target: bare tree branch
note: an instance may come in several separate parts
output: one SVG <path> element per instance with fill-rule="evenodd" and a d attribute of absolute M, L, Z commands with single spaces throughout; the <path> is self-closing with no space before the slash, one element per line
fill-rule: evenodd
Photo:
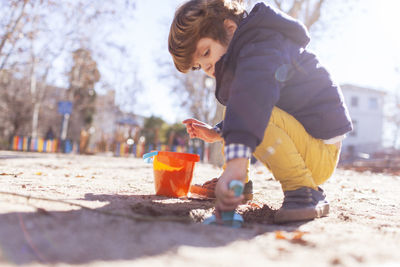
<path fill-rule="evenodd" d="M 291 16 L 295 18 L 298 18 L 299 16 L 299 14 L 303 6 L 305 0 L 294 0 L 292 7 L 286 12 Z"/>
<path fill-rule="evenodd" d="M 282 10 L 282 0 L 274 0 L 274 2 L 277 8 L 281 10 Z"/>
<path fill-rule="evenodd" d="M 0 48 L 0 53 L 1 55 L 4 46 L 7 41 L 14 33 L 18 25 L 24 14 L 25 7 L 29 0 L 24 0 L 19 14 L 17 18 L 13 23 L 11 20 L 9 25 L 13 24 L 13 25 L 9 31 L 5 33 L 2 40 L 1 39 Z"/>
<path fill-rule="evenodd" d="M 319 0 L 315 5 L 311 14 L 312 15 L 307 14 L 307 15 L 305 18 L 305 24 L 308 29 L 310 29 L 312 25 L 313 25 L 320 19 L 322 6 L 324 4 L 324 0 Z"/>

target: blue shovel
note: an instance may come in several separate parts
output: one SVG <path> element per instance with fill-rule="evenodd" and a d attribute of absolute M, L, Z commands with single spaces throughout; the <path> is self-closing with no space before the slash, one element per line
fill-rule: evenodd
<path fill-rule="evenodd" d="M 222 224 L 217 223 L 217 219 L 215 215 L 213 215 L 210 217 L 204 220 L 203 224 L 214 225 L 221 225 L 230 227 L 235 228 L 241 228 L 244 222 L 243 218 L 240 214 L 236 213 L 233 209 L 233 211 L 227 211 L 221 212 L 221 214 Z M 239 196 L 242 194 L 243 190 L 243 183 L 240 181 L 236 180 L 232 180 L 229 184 L 229 189 L 234 191 L 235 195 L 235 196 Z"/>

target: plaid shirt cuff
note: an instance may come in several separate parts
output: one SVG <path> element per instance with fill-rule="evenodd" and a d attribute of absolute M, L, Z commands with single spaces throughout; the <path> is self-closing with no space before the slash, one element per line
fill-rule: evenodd
<path fill-rule="evenodd" d="M 245 145 L 241 144 L 236 144 L 232 143 L 234 144 L 230 144 L 224 147 L 225 162 L 227 162 L 235 158 L 251 158 L 252 153 L 251 148 Z"/>

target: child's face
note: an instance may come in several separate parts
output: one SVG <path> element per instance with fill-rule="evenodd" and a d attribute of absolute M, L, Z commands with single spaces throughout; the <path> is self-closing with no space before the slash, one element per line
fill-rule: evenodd
<path fill-rule="evenodd" d="M 226 53 L 227 47 L 219 42 L 214 40 L 210 38 L 202 38 L 198 41 L 196 50 L 194 54 L 193 61 L 193 69 L 198 70 L 196 69 L 201 69 L 209 76 L 215 78 L 215 65 L 218 60 Z"/>
<path fill-rule="evenodd" d="M 226 31 L 227 39 L 227 44 L 225 45 L 220 42 L 208 37 L 201 38 L 198 42 L 196 48 L 193 58 L 193 69 L 202 69 L 209 76 L 215 78 L 215 65 L 218 61 L 226 52 L 230 42 L 237 28 L 237 26 L 235 22 L 229 19 L 224 19 L 224 27 Z"/>

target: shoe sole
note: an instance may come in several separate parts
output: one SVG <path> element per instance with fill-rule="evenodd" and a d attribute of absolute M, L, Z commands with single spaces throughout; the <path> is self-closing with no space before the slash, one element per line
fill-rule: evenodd
<path fill-rule="evenodd" d="M 195 185 L 197 184 L 190 186 L 190 193 L 199 195 L 200 196 L 212 199 L 215 199 L 216 197 L 213 189 L 206 188 L 201 185 Z M 253 193 L 244 193 L 244 203 L 253 199 Z"/>
<path fill-rule="evenodd" d="M 215 198 L 215 195 L 214 190 L 209 189 L 204 187 L 201 185 L 192 185 L 190 188 L 190 193 L 199 195 L 204 197 L 211 198 Z"/>
<path fill-rule="evenodd" d="M 276 212 L 274 218 L 274 222 L 277 223 L 285 223 L 289 222 L 302 221 L 313 220 L 313 219 L 327 216 L 329 213 L 329 206 L 328 202 L 323 204 L 319 204 L 314 207 L 310 208 L 296 209 L 281 209 Z"/>

